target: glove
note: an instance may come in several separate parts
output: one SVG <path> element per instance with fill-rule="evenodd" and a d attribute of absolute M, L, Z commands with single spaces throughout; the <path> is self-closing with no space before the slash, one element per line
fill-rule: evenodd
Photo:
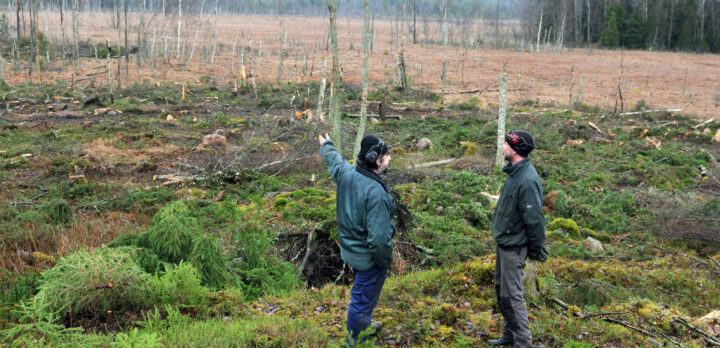
<path fill-rule="evenodd" d="M 528 255 L 530 260 L 540 262 L 545 262 L 547 259 L 549 255 L 549 251 L 548 250 L 545 246 L 540 246 L 542 247 L 530 249 L 529 251 L 529 255 Z"/>

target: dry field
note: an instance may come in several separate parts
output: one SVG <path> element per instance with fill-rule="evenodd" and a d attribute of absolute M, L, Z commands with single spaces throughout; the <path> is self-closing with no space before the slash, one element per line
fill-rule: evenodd
<path fill-rule="evenodd" d="M 682 109 L 683 113 L 695 114 L 702 118 L 720 118 L 720 60 L 716 55 L 575 49 L 567 49 L 561 54 L 552 53 L 552 49 L 537 53 L 521 52 L 517 50 L 469 49 L 448 48 L 448 102 L 476 96 L 485 108 L 497 103 L 498 91 L 498 76 L 505 65 L 508 76 L 508 97 L 512 103 L 527 100 L 568 105 L 573 66 L 573 100 L 577 97 L 579 82 L 583 78 L 582 103 L 612 108 L 616 105 L 616 92 L 621 79 L 625 110 L 630 110 L 642 99 L 653 109 Z M 167 20 L 169 64 L 162 64 L 163 38 L 163 19 L 145 14 L 147 42 L 155 36 L 158 79 L 192 83 L 201 75 L 215 77 L 223 85 L 240 77 L 240 48 L 245 48 L 246 71 L 250 73 L 248 46 L 252 43 L 252 52 L 258 65 L 255 71 L 256 79 L 263 81 L 277 81 L 279 56 L 283 37 L 287 32 L 287 45 L 282 80 L 303 81 L 320 79 L 320 57 L 327 55 L 329 72 L 332 59 L 326 49 L 328 18 L 223 15 L 218 18 L 218 45 L 214 64 L 210 65 L 210 54 L 203 51 L 212 51 L 213 17 L 206 15 L 200 20 L 193 16 L 189 22 L 183 21 L 183 40 L 187 54 L 192 50 L 196 29 L 200 27 L 195 54 L 187 70 L 183 70 L 184 63 L 175 59 L 177 19 L 172 17 Z M 443 52 L 442 45 L 422 44 L 413 45 L 407 36 L 404 46 L 407 69 L 411 84 L 422 86 L 440 92 Z M 394 83 L 396 61 L 392 40 L 394 22 L 377 20 L 374 48 L 370 61 L 370 78 L 374 88 Z M 361 52 L 362 23 L 359 19 L 339 18 L 338 31 L 343 79 L 350 83 L 360 83 L 362 63 Z M 80 38 L 102 43 L 109 34 L 113 45 L 119 41 L 118 30 L 111 27 L 111 15 L 106 13 L 81 14 Z M 148 64 L 138 68 L 135 59 L 131 59 L 128 79 L 121 73 L 120 82 L 154 78 Z M 48 24 L 40 25 L 57 38 L 60 32 L 58 14 L 46 13 L 40 18 Z M 58 79 L 72 80 L 72 68 L 45 73 L 41 78 L 46 83 Z M 131 45 L 137 42 L 137 26 L 139 15 L 131 15 L 135 23 L 128 38 Z M 26 72 L 6 77 L 12 83 L 20 83 L 29 78 Z M 86 59 L 82 68 L 95 68 L 105 63 Z M 233 38 L 237 38 L 234 71 L 231 72 Z M 95 84 L 107 84 L 107 76 L 97 74 Z M 418 40 L 425 39 L 422 24 L 418 21 Z M 437 25 L 430 25 L 430 37 L 438 37 Z M 123 64 L 120 71 L 125 72 L 124 62 L 113 60 L 113 71 L 117 71 L 117 63 Z M 66 33 L 70 36 L 71 25 L 66 18 Z M 78 74 L 76 79 L 81 79 L 93 70 Z M 477 32 L 493 31 L 480 25 Z M 480 90 L 474 93 L 457 93 L 457 91 Z M 260 47 L 263 54 L 258 62 L 257 57 Z M 302 68 L 307 53 L 307 69 Z M 60 63 L 54 60 L 51 66 L 57 67 Z"/>

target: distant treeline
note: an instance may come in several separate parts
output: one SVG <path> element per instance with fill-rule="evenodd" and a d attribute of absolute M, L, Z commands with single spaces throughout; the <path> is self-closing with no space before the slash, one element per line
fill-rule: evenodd
<path fill-rule="evenodd" d="M 720 53 L 720 0 L 445 0 L 369 0 L 370 10 L 376 18 L 423 22 L 438 20 L 441 16 L 443 3 L 447 3 L 448 21 L 458 23 L 473 20 L 482 20 L 491 25 L 497 20 L 516 20 L 520 23 L 502 31 L 495 30 L 495 34 L 506 38 L 511 37 L 517 42 L 543 44 L 552 44 L 557 47 L 570 46 L 582 47 L 589 44 L 607 47 L 620 47 L 636 49 L 672 50 Z M 197 14 L 202 10 L 205 14 L 220 13 L 328 16 L 328 0 L 56 0 L 38 0 L 40 10 L 57 10 L 61 3 L 67 11 L 77 2 L 81 11 L 119 11 L 127 6 L 130 12 L 143 8 L 146 12 L 172 14 L 178 13 L 178 5 L 182 5 L 182 13 Z M 36 1 L 0 1 L 0 27 L 4 26 L 8 32 L 15 17 L 20 18 Z M 364 0 L 338 0 L 338 14 L 342 16 L 361 17 Z M 21 5 L 21 10 L 17 11 L 17 4 Z"/>
<path fill-rule="evenodd" d="M 606 47 L 622 47 L 636 49 L 649 49 L 676 50 L 696 52 L 720 52 L 720 0 L 523 0 L 522 12 L 524 37 L 536 41 L 548 41 L 576 45 L 591 43 Z"/>

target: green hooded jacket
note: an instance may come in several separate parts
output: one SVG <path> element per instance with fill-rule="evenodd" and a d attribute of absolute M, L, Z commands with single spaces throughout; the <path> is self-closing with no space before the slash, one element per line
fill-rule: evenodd
<path fill-rule="evenodd" d="M 376 265 L 382 269 L 388 269 L 392 262 L 392 239 L 394 232 L 393 218 L 395 214 L 395 203 L 389 192 L 389 187 L 375 174 L 349 164 L 337 151 L 332 142 L 328 140 L 321 145 L 320 154 L 328 166 L 328 170 L 337 186 L 337 194 L 336 198 L 339 242 L 341 251 L 341 256 L 345 263 L 358 270 L 367 270 Z"/>
<path fill-rule="evenodd" d="M 509 175 L 501 190 L 500 196 L 495 209 L 492 227 L 492 235 L 498 246 L 507 247 L 526 245 L 531 250 L 543 247 L 546 239 L 546 222 L 542 207 L 543 188 L 535 168 L 531 165 L 528 157 L 513 165 L 507 164 L 502 170 Z"/>

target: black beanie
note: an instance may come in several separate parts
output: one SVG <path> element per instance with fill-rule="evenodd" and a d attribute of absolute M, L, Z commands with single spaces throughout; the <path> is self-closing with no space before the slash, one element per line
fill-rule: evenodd
<path fill-rule="evenodd" d="M 381 139 L 376 136 L 372 135 L 367 135 L 362 139 L 361 143 L 361 147 L 359 152 L 357 156 L 359 160 L 375 163 L 374 162 L 389 151 L 388 147 Z M 371 152 L 375 152 L 376 156 L 368 156 L 368 152 L 372 154 Z"/>
<path fill-rule="evenodd" d="M 518 153 L 521 157 L 527 157 L 530 153 L 536 146 L 534 139 L 531 134 L 526 131 L 522 130 L 512 130 L 505 138 L 505 139 L 509 146 Z M 518 136 L 519 140 L 516 144 L 513 145 L 512 135 Z"/>

